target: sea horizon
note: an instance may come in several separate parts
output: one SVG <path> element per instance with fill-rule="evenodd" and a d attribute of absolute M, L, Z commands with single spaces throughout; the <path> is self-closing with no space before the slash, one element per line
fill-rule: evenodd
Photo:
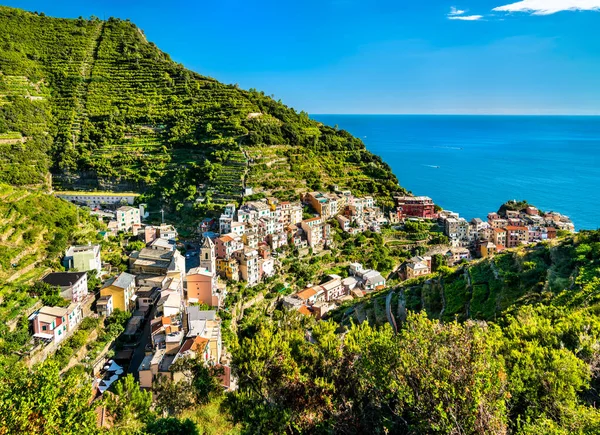
<path fill-rule="evenodd" d="M 310 116 L 315 120 L 344 129 L 362 140 L 369 151 L 379 156 L 391 167 L 401 186 L 416 195 L 429 196 L 443 208 L 457 212 L 466 219 L 483 218 L 509 200 L 526 200 L 544 211 L 555 211 L 570 217 L 578 230 L 600 228 L 600 205 L 591 200 L 600 184 L 600 123 L 597 115 L 434 115 L 350 114 L 342 115 L 320 114 Z"/>

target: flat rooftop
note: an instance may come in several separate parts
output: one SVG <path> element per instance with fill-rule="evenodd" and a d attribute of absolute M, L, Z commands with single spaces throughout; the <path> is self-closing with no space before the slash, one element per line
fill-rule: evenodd
<path fill-rule="evenodd" d="M 92 196 L 124 196 L 122 197 L 131 196 L 139 196 L 139 193 L 131 192 L 119 192 L 97 191 L 54 191 L 53 194 L 58 195 L 69 195 Z"/>

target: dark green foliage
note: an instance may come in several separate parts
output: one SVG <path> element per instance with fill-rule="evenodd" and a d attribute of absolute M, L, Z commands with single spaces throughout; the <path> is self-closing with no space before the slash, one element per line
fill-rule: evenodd
<path fill-rule="evenodd" d="M 470 321 L 442 323 L 411 313 L 396 337 L 388 326 L 376 330 L 365 323 L 352 327 L 343 335 L 336 335 L 337 325 L 330 323 L 312 324 L 310 320 L 279 314 L 260 324 L 252 338 L 245 338 L 232 353 L 239 377 L 239 390 L 228 398 L 227 403 L 236 421 L 242 423 L 246 433 L 430 433 L 434 434 L 463 433 L 477 434 L 536 433 L 596 433 L 600 424 L 600 412 L 596 409 L 598 373 L 600 324 L 597 314 L 589 310 L 566 310 L 541 306 L 526 306 L 503 318 L 498 325 Z M 307 339 L 305 332 L 308 327 L 312 339 Z"/>
<path fill-rule="evenodd" d="M 453 433 L 461 426 L 463 433 L 502 433 L 505 426 L 505 378 L 497 376 L 503 364 L 492 356 L 496 345 L 485 329 L 472 324 L 465 326 L 455 324 L 441 325 L 414 314 L 400 336 L 394 336 L 390 329 L 374 330 L 365 323 L 351 328 L 343 338 L 335 334 L 336 324 L 321 322 L 312 328 L 312 341 L 305 340 L 303 321 L 287 316 L 262 325 L 253 339 L 245 339 L 234 353 L 234 362 L 239 374 L 239 391 L 229 398 L 228 403 L 236 420 L 244 423 L 249 433 Z"/>
<path fill-rule="evenodd" d="M 194 358 L 185 358 L 177 361 L 170 369 L 173 373 L 180 375 L 181 379 L 175 382 L 166 378 L 159 381 L 155 389 L 157 396 L 156 405 L 158 410 L 167 415 L 178 415 L 183 411 L 195 405 L 204 405 L 222 394 L 222 389 L 219 377 L 222 373 L 222 369 L 218 367 L 207 367 L 202 360 Z"/>
<path fill-rule="evenodd" d="M 44 305 L 49 306 L 59 306 L 64 307 L 68 306 L 69 302 L 60 296 L 60 287 L 55 287 L 41 281 L 37 281 L 31 288 L 30 293 L 34 296 L 38 297 Z"/>
<path fill-rule="evenodd" d="M 198 435 L 199 432 L 195 424 L 189 419 L 180 420 L 175 418 L 162 418 L 164 419 L 159 419 L 151 423 L 146 427 L 145 432 L 149 435 Z"/>
<path fill-rule="evenodd" d="M 521 200 L 523 201 L 510 201 L 505 203 L 499 208 L 498 213 L 500 216 L 505 217 L 506 215 L 506 211 L 522 211 L 526 209 L 526 208 L 531 205 L 525 200 Z"/>

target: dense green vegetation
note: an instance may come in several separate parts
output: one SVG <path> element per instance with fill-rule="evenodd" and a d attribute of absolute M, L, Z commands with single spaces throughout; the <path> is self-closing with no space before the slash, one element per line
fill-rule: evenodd
<path fill-rule="evenodd" d="M 598 433 L 600 429 L 600 414 L 596 408 L 598 401 L 600 346 L 600 232 L 585 232 L 561 240 L 507 252 L 494 258 L 454 269 L 441 267 L 437 278 L 416 280 L 393 290 L 392 307 L 401 327 L 399 334 L 394 336 L 387 322 L 384 310 L 388 290 L 345 306 L 331 317 L 342 324 L 315 323 L 310 319 L 275 313 L 268 317 L 255 308 L 238 326 L 239 345 L 233 346 L 233 364 L 239 376 L 240 390 L 227 398 L 228 411 L 232 412 L 235 421 L 251 433 L 332 433 L 507 433 L 537 434 Z M 306 330 L 312 334 L 307 341 Z"/>
<path fill-rule="evenodd" d="M 131 189 L 145 192 L 150 200 L 164 200 L 172 211 L 183 211 L 192 206 L 211 210 L 229 201 L 239 201 L 245 183 L 259 192 L 275 193 L 281 198 L 296 198 L 299 191 L 337 184 L 360 193 L 370 193 L 390 204 L 392 194 L 400 188 L 388 165 L 367 151 L 363 143 L 346 132 L 322 125 L 256 90 L 244 91 L 233 85 L 226 85 L 188 70 L 173 61 L 145 38 L 143 32 L 130 22 L 112 18 L 107 21 L 55 19 L 10 8 L 0 7 L 0 158 L 11 165 L 2 165 L 0 180 L 17 184 L 41 183 L 50 164 L 58 187 Z"/>
<path fill-rule="evenodd" d="M 599 273 L 600 248 L 597 232 L 583 232 L 574 236 L 567 236 L 559 241 L 541 243 L 531 246 L 506 251 L 490 259 L 481 260 L 451 268 L 441 265 L 435 274 L 426 277 L 401 283 L 392 290 L 402 298 L 404 308 L 413 311 L 425 311 L 430 317 L 444 321 L 495 320 L 523 305 L 540 303 L 572 307 L 591 306 L 598 302 L 594 291 Z M 367 309 L 381 305 L 389 290 L 369 295 L 363 302 L 348 303 L 331 315 L 337 320 L 341 320 L 348 309 L 355 310 L 351 318 L 358 321 L 356 314 L 362 311 L 361 306 L 369 304 Z M 405 309 L 394 309 L 400 321 Z M 386 319 L 382 318 L 380 323 L 386 323 Z"/>
<path fill-rule="evenodd" d="M 375 329 L 367 323 L 351 326 L 345 335 L 339 335 L 335 323 L 324 322 L 314 325 L 311 320 L 287 316 L 277 316 L 256 326 L 258 332 L 251 338 L 246 338 L 234 352 L 233 362 L 239 376 L 239 391 L 229 396 L 228 404 L 235 419 L 251 433 L 430 433 L 440 434 L 569 433 L 596 433 L 600 427 L 600 414 L 595 406 L 598 377 L 597 366 L 600 323 L 596 313 L 585 310 L 567 312 L 541 306 L 523 308 L 503 321 L 500 326 L 469 321 L 461 324 L 456 322 L 442 323 L 411 313 L 398 335 L 394 335 L 389 326 Z M 306 339 L 305 328 L 311 329 L 311 341 Z"/>
<path fill-rule="evenodd" d="M 240 386 L 238 391 L 222 395 L 213 369 L 192 360 L 179 363 L 186 377 L 181 383 L 162 382 L 156 401 L 127 375 L 99 402 L 91 402 L 91 380 L 82 365 L 60 373 L 82 347 L 92 356 L 121 333 L 128 316 L 118 312 L 103 323 L 89 318 L 46 363 L 29 368 L 19 361 L 30 336 L 26 313 L 37 303 L 63 303 L 55 289 L 33 284 L 45 271 L 59 268 L 58 257 L 68 244 L 97 240 L 98 223 L 83 211 L 37 190 L 0 187 L 0 434 L 85 434 L 272 433 L 599 434 L 600 338 L 600 232 L 585 232 L 563 240 L 509 251 L 490 259 L 450 269 L 436 256 L 436 274 L 394 287 L 391 302 L 400 327 L 396 336 L 387 324 L 384 302 L 389 290 L 341 307 L 327 323 L 275 309 L 278 297 L 333 273 L 344 274 L 349 261 L 359 261 L 388 275 L 407 257 L 447 241 L 435 225 L 416 223 L 350 237 L 336 230 L 333 251 L 301 257 L 293 248 L 282 253 L 282 268 L 272 280 L 248 290 L 242 283 L 230 291 L 223 316 L 224 336 Z M 42 185 L 51 169 L 58 187 L 133 189 L 144 191 L 147 199 L 165 201 L 171 213 L 198 217 L 193 212 L 211 212 L 227 201 L 239 200 L 243 186 L 254 187 L 255 198 L 273 195 L 283 199 L 295 198 L 304 190 L 327 188 L 335 184 L 359 194 L 372 194 L 386 204 L 399 186 L 389 167 L 346 132 L 317 123 L 257 91 L 219 83 L 175 64 L 127 20 L 60 20 L 0 6 L 0 182 L 22 185 Z M 117 271 L 127 268 L 123 250 L 137 247 L 122 236 L 102 242 L 103 256 Z M 97 428 L 95 408 L 104 405 L 111 416 L 112 429 Z M 238 308 L 261 291 L 267 296 L 245 311 Z M 525 207 L 522 203 L 504 205 L 500 211 Z"/>

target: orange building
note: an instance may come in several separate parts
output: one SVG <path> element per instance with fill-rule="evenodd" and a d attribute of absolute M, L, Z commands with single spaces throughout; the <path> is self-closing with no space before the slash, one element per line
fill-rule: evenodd
<path fill-rule="evenodd" d="M 218 293 L 214 274 L 201 267 L 190 269 L 186 276 L 187 301 L 191 303 L 203 303 L 208 305 L 211 307 L 220 307 L 221 303 L 220 293 Z"/>

